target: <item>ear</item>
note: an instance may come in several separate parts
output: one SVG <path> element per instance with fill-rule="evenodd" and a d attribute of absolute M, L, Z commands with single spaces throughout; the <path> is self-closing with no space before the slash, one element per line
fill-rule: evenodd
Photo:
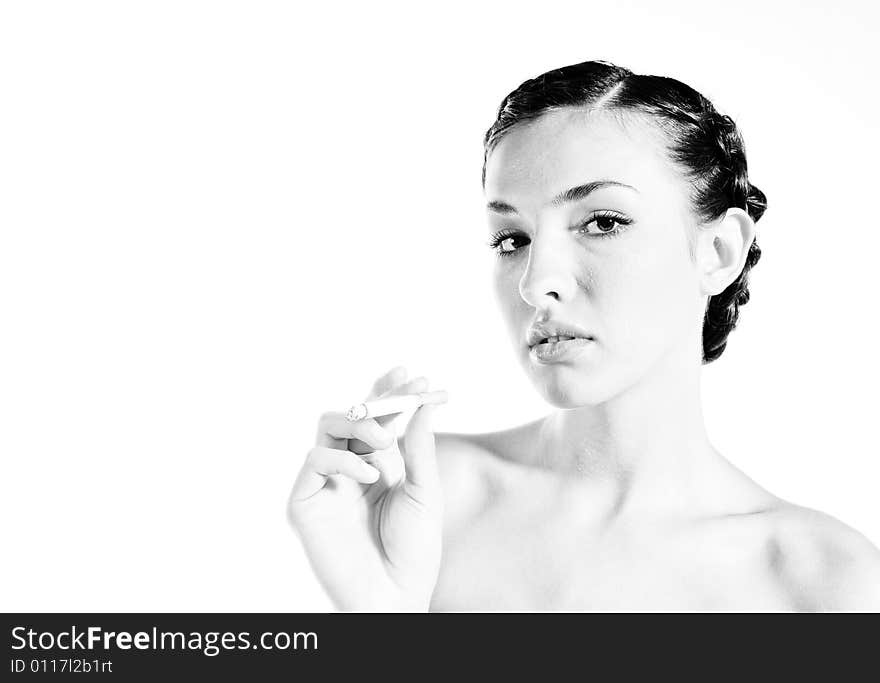
<path fill-rule="evenodd" d="M 701 294 L 709 296 L 718 294 L 728 287 L 742 272 L 750 248 L 755 236 L 755 223 L 744 209 L 730 208 L 725 214 L 709 224 L 698 229 L 697 244 L 697 263 L 701 286 Z"/>

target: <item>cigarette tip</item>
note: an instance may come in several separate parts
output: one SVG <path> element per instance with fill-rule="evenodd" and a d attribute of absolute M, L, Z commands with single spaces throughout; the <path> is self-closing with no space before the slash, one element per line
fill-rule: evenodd
<path fill-rule="evenodd" d="M 348 409 L 345 416 L 348 421 L 352 422 L 360 420 L 365 417 L 367 412 L 366 408 L 363 404 L 355 405 Z"/>

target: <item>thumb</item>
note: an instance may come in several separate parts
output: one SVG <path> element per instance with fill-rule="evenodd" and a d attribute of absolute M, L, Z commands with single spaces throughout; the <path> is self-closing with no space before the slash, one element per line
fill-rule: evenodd
<path fill-rule="evenodd" d="M 433 502 L 440 493 L 439 473 L 436 459 L 435 438 L 433 427 L 433 419 L 437 404 L 424 404 L 417 409 L 408 423 L 404 436 L 404 454 L 405 474 L 404 487 L 408 495 L 420 502 L 427 504 Z"/>

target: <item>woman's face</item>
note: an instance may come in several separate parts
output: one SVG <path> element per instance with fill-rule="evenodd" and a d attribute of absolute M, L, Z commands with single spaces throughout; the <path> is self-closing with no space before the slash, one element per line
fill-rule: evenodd
<path fill-rule="evenodd" d="M 544 397 L 556 407 L 571 408 L 603 402 L 635 383 L 665 362 L 700 362 L 702 319 L 706 299 L 688 249 L 688 232 L 697 225 L 688 203 L 689 184 L 665 157 L 659 133 L 641 118 L 629 118 L 625 125 L 606 112 L 591 113 L 571 108 L 550 113 L 509 130 L 487 159 L 485 190 L 491 236 L 499 240 L 494 273 L 495 293 L 519 360 Z M 546 320 L 547 325 L 575 326 L 591 340 L 578 340 L 555 347 L 560 357 L 548 358 L 546 345 L 532 348 L 528 337 L 532 324 Z M 628 186 L 610 185 L 583 188 L 597 181 L 610 181 Z"/>

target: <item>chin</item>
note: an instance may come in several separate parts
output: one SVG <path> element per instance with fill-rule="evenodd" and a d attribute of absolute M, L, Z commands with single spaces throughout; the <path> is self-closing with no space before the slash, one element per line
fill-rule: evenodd
<path fill-rule="evenodd" d="M 551 405 L 560 409 L 573 409 L 581 407 L 598 405 L 609 399 L 614 393 L 609 385 L 610 378 L 607 365 L 600 370 L 594 366 L 585 367 L 572 363 L 537 365 L 526 355 L 524 361 L 526 373 L 532 383 L 544 399 Z"/>
<path fill-rule="evenodd" d="M 643 346 L 624 359 L 617 355 L 604 354 L 600 360 L 595 357 L 563 363 L 537 364 L 530 359 L 527 352 L 521 356 L 521 362 L 528 378 L 546 402 L 558 409 L 575 409 L 581 407 L 602 405 L 623 393 L 649 375 L 654 364 L 662 358 L 662 354 L 654 354 Z"/>

